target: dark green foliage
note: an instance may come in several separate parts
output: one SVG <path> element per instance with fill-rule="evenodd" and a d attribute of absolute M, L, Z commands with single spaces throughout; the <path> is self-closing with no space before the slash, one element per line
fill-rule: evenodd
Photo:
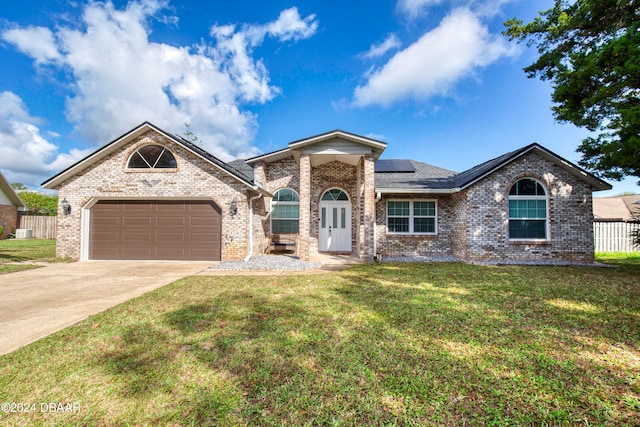
<path fill-rule="evenodd" d="M 27 188 L 24 184 L 20 183 L 11 183 L 10 186 L 15 190 L 27 190 Z"/>
<path fill-rule="evenodd" d="M 20 192 L 19 196 L 28 208 L 30 215 L 57 216 L 58 196 L 56 195 L 52 195 L 35 192 Z"/>
<path fill-rule="evenodd" d="M 554 115 L 559 122 L 569 122 L 598 134 L 584 140 L 578 150 L 583 156 L 579 164 L 602 176 L 618 180 L 625 176 L 640 176 L 640 2 L 632 0 L 556 0 L 553 7 L 543 12 L 531 22 L 526 24 L 515 18 L 505 22 L 506 29 L 504 33 L 514 40 L 537 46 L 540 56 L 537 61 L 524 69 L 528 76 L 551 81 L 554 91 L 552 95 Z"/>

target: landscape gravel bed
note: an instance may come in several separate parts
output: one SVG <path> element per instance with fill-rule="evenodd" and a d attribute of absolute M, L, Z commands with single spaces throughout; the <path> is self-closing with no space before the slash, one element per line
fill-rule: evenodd
<path fill-rule="evenodd" d="M 323 264 L 319 262 L 313 262 L 303 261 L 294 256 L 278 255 L 266 255 L 262 256 L 257 256 L 250 258 L 247 262 L 241 261 L 223 261 L 211 266 L 206 270 L 241 271 L 300 271 L 311 270 L 321 268 Z"/>
<path fill-rule="evenodd" d="M 596 262 L 590 263 L 584 262 L 561 260 L 540 260 L 534 261 L 512 260 L 501 260 L 497 261 L 481 261 L 469 262 L 470 264 L 479 265 L 505 265 L 550 266 L 580 266 L 603 267 L 617 267 L 612 265 Z M 442 256 L 433 256 L 429 257 L 425 256 L 383 256 L 380 261 L 381 263 L 404 262 L 465 262 L 453 256 L 444 255 Z"/>

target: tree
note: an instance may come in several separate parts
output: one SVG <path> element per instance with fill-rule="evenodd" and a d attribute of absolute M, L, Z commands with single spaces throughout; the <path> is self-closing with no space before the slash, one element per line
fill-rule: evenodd
<path fill-rule="evenodd" d="M 21 191 L 19 196 L 29 210 L 29 215 L 57 216 L 58 199 L 58 195 L 53 195 L 27 191 Z"/>
<path fill-rule="evenodd" d="M 27 190 L 27 188 L 24 184 L 20 183 L 11 183 L 10 185 L 13 189 L 17 191 L 22 190 Z"/>
<path fill-rule="evenodd" d="M 200 146 L 200 144 L 198 136 L 193 133 L 190 128 L 191 124 L 187 122 L 184 123 L 185 127 L 185 132 L 183 133 L 184 139 L 185 139 L 193 144 Z"/>
<path fill-rule="evenodd" d="M 524 69 L 529 78 L 536 77 L 552 83 L 553 91 L 552 97 L 554 117 L 561 122 L 569 122 L 592 131 L 597 136 L 586 138 L 576 151 L 583 153 L 579 164 L 600 176 L 618 180 L 626 176 L 640 177 L 640 0 L 556 0 L 553 7 L 540 13 L 533 21 L 526 24 L 516 18 L 506 21 L 504 34 L 519 42 L 526 41 L 529 46 L 536 45 L 540 55 L 536 62 Z"/>

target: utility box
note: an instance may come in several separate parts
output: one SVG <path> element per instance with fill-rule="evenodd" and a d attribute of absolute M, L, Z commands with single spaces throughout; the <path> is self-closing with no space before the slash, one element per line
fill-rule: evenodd
<path fill-rule="evenodd" d="M 16 239 L 31 239 L 33 236 L 33 230 L 31 229 L 16 229 L 15 236 Z"/>

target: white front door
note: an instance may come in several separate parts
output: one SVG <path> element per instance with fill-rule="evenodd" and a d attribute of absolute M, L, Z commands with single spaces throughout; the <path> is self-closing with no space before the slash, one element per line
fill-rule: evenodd
<path fill-rule="evenodd" d="M 321 200 L 319 210 L 320 223 L 319 232 L 319 251 L 351 252 L 351 205 L 349 201 L 331 201 Z"/>

